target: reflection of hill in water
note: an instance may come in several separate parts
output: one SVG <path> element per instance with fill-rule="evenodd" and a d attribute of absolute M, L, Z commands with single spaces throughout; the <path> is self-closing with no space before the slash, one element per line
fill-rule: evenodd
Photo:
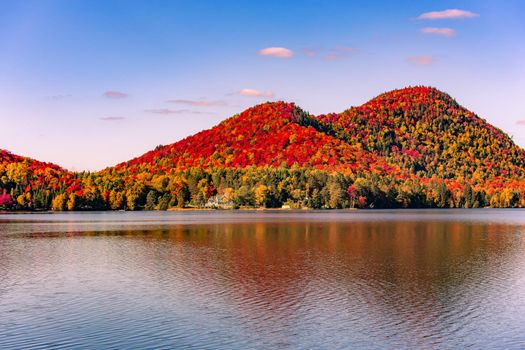
<path fill-rule="evenodd" d="M 493 328 L 492 320 L 486 316 L 498 311 L 502 299 L 516 299 L 516 281 L 513 277 L 523 266 L 524 237 L 522 227 L 502 224 L 483 224 L 452 222 L 416 222 L 386 222 L 258 224 L 231 224 L 157 232 L 153 235 L 163 235 L 176 245 L 189 245 L 193 246 L 191 261 L 185 259 L 173 266 L 191 266 L 190 271 L 195 285 L 193 291 L 206 297 L 212 287 L 246 318 L 257 319 L 258 328 L 264 323 L 264 329 L 285 328 L 291 324 L 310 324 L 335 323 L 343 327 L 340 338 L 363 339 L 377 338 L 387 340 L 391 346 L 402 333 L 400 345 L 407 341 L 406 335 L 410 333 L 410 346 L 445 344 L 447 335 L 466 339 L 485 327 Z M 307 337 L 315 329 L 309 329 L 303 336 Z M 447 344 L 462 346 L 460 342 Z M 429 337 L 424 343 L 419 340 Z"/>
<path fill-rule="evenodd" d="M 520 298 L 525 292 L 524 259 L 525 235 L 523 226 L 491 222 L 484 223 L 438 220 L 318 222 L 271 222 L 182 225 L 159 229 L 96 232 L 36 234 L 12 237 L 8 246 L 28 253 L 15 256 L 1 247 L 0 252 L 8 268 L 2 271 L 6 279 L 35 262 L 53 278 L 51 271 L 63 269 L 83 277 L 81 285 L 105 298 L 116 294 L 122 304 L 113 301 L 112 308 L 126 308 L 125 303 L 153 303 L 162 312 L 185 318 L 189 337 L 211 330 L 219 337 L 228 335 L 237 344 L 258 347 L 381 347 L 454 348 L 475 345 L 491 347 L 502 344 L 502 335 L 510 348 L 523 339 L 524 326 L 514 318 L 525 313 L 525 304 Z M 90 292 L 76 292 L 77 299 L 89 298 Z M 204 329 L 191 328 L 200 323 Z M 107 274 L 100 280 L 101 271 Z"/>

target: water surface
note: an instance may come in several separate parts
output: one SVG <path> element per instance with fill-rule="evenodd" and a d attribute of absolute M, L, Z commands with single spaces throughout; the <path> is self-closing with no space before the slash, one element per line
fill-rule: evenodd
<path fill-rule="evenodd" d="M 123 212 L 48 214 L 0 214 L 0 349 L 186 348 L 211 349 L 299 349 L 464 348 L 525 349 L 525 210 L 444 210 L 379 211 L 310 211 L 306 212 L 268 211 Z"/>

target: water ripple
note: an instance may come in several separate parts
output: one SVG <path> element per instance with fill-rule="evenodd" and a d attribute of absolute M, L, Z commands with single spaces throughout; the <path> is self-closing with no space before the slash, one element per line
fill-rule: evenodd
<path fill-rule="evenodd" d="M 525 349 L 525 223 L 515 211 L 476 211 L 468 218 L 463 211 L 444 212 L 412 211 L 402 214 L 385 211 L 363 213 L 243 213 L 238 221 L 229 213 L 146 214 L 130 215 L 92 214 L 66 215 L 10 216 L 0 218 L 0 349 L 91 349 L 95 348 L 194 349 L 317 349 L 450 348 Z"/>

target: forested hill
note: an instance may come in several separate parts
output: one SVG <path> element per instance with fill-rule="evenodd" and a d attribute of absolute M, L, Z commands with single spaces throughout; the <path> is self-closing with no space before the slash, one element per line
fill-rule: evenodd
<path fill-rule="evenodd" d="M 350 144 L 362 144 L 365 150 L 385 157 L 388 161 L 423 177 L 437 176 L 442 178 L 453 179 L 466 178 L 477 181 L 498 176 L 513 178 L 524 176 L 525 162 L 525 151 L 516 145 L 509 136 L 461 106 L 450 96 L 436 89 L 427 87 L 416 87 L 392 91 L 381 95 L 359 107 L 353 107 L 342 113 L 318 116 L 318 120 L 334 129 L 339 138 Z"/>
<path fill-rule="evenodd" d="M 291 103 L 278 102 L 261 104 L 225 120 L 213 128 L 198 133 L 173 144 L 159 147 L 139 157 L 96 173 L 70 173 L 53 164 L 39 162 L 0 151 L 0 209 L 52 209 L 56 210 L 99 209 L 168 209 L 174 207 L 246 207 L 338 208 L 357 207 L 525 207 L 525 151 L 519 147 L 503 132 L 464 108 L 447 94 L 430 87 L 414 87 L 387 92 L 358 107 L 353 107 L 341 113 L 313 116 Z"/>
<path fill-rule="evenodd" d="M 33 159 L 16 155 L 4 150 L 0 149 L 0 209 L 18 209 L 49 208 L 52 199 L 57 193 L 64 192 L 73 192 L 81 188 L 80 180 L 76 180 L 73 174 L 52 163 L 41 162 Z"/>
<path fill-rule="evenodd" d="M 273 167 L 297 165 L 301 167 L 332 170 L 373 171 L 394 171 L 386 165 L 383 158 L 366 151 L 359 144 L 351 144 L 332 136 L 322 128 L 308 127 L 308 123 L 319 124 L 314 117 L 310 116 L 292 103 L 276 102 L 262 104 L 247 110 L 222 122 L 214 128 L 200 132 L 171 145 L 161 146 L 139 157 L 116 166 L 117 170 L 143 171 L 145 167 L 153 171 L 177 169 L 185 169 L 193 167 L 206 168 L 244 168 L 250 166 L 268 166 Z"/>

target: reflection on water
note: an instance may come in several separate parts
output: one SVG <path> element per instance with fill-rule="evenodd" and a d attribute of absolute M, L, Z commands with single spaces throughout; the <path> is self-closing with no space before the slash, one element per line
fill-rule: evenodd
<path fill-rule="evenodd" d="M 475 211 L 459 211 L 264 213 L 175 213 L 77 214 L 58 216 L 49 214 L 0 216 L 0 348 L 197 348 L 201 349 L 304 348 L 312 349 L 381 348 L 525 348 L 525 224 L 524 211 Z"/>

